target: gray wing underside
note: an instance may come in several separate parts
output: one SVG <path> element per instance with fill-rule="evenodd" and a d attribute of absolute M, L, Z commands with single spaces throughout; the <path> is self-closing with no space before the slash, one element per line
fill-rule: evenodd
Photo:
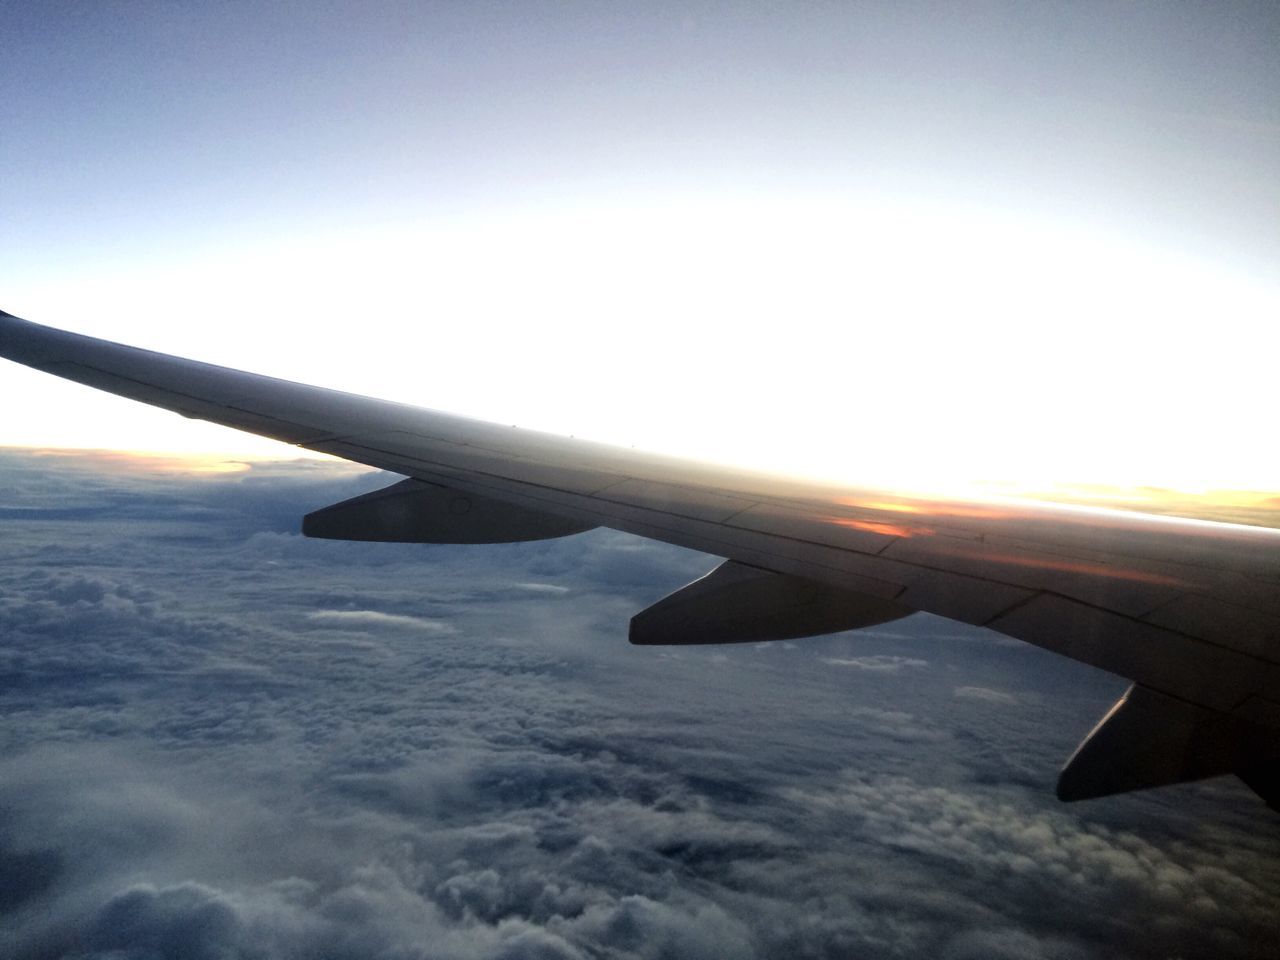
<path fill-rule="evenodd" d="M 737 642 L 795 637 L 866 626 L 922 611 L 993 629 L 1131 679 L 1135 686 L 1078 749 L 1059 780 L 1059 795 L 1072 800 L 1236 771 L 1274 805 L 1280 723 L 1280 531 L 1031 503 L 918 497 L 883 489 L 843 488 L 686 461 L 524 430 L 178 358 L 42 326 L 0 313 L 0 355 L 64 378 L 177 412 L 401 474 L 406 482 L 308 516 L 303 531 L 312 536 L 427 542 L 489 542 L 559 536 L 601 525 L 727 558 L 724 565 L 634 618 L 630 637 L 637 643 Z"/>

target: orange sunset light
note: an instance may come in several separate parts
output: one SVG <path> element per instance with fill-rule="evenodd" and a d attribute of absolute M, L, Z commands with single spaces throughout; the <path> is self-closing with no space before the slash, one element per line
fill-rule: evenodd
<path fill-rule="evenodd" d="M 140 473 L 197 475 L 242 473 L 251 470 L 251 463 L 248 459 L 212 454 L 179 454 L 143 451 L 84 450 L 43 448 L 23 451 L 38 457 L 61 460 L 67 466 L 73 467 L 79 466 L 96 472 L 136 474 Z"/>
<path fill-rule="evenodd" d="M 845 496 L 836 501 L 845 506 L 893 514 L 927 515 L 932 518 L 997 519 L 1007 514 L 1007 501 L 1037 501 L 1221 522 L 1280 528 L 1280 494 L 1273 491 L 1238 489 L 1188 489 L 1075 482 L 974 481 L 956 486 L 946 492 L 926 490 L 867 496 Z M 945 499 L 953 497 L 972 498 L 968 503 L 938 503 L 934 497 Z"/>

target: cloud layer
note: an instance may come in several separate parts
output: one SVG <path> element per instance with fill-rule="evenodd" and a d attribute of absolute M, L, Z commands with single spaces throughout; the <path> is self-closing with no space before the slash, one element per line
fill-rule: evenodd
<path fill-rule="evenodd" d="M 1050 793 L 1056 767 L 1124 684 L 1081 666 L 930 617 L 808 642 L 723 648 L 635 649 L 625 643 L 627 616 L 713 565 L 713 559 L 603 531 L 551 543 L 454 548 L 311 542 L 292 533 L 301 513 L 387 481 L 339 465 L 289 464 L 218 477 L 98 470 L 91 459 L 69 462 L 0 453 L 6 498 L 0 572 L 0 955 L 17 958 L 296 958 L 1039 957 L 1270 957 L 1277 943 L 1280 831 L 1253 795 L 1226 780 L 1069 807 Z"/>

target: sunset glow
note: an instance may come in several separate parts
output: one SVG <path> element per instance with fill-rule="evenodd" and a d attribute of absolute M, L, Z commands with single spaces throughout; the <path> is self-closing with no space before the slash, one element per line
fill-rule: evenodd
<path fill-rule="evenodd" d="M 1273 492 L 1225 489 L 1181 489 L 1094 484 L 1033 484 L 992 480 L 925 489 L 899 489 L 894 493 L 902 499 L 870 498 L 852 496 L 842 497 L 837 501 L 847 506 L 881 512 L 908 514 L 931 518 L 998 519 L 1009 514 L 1007 503 L 1022 501 L 1042 501 L 1074 506 L 1137 512 L 1257 526 L 1280 527 L 1280 497 Z M 930 498 L 940 496 L 965 498 L 968 502 L 958 503 L 951 499 L 941 504 Z"/>
<path fill-rule="evenodd" d="M 10 59 L 49 100 L 10 129 L 9 211 L 2 308 L 30 320 L 182 356 L 503 423 L 684 456 L 879 488 L 930 489 L 1015 480 L 1019 491 L 1098 484 L 1111 488 L 1280 491 L 1280 463 L 1270 443 L 1280 294 L 1274 189 L 1275 98 L 1226 59 L 1198 100 L 1151 101 L 1168 78 L 1134 75 L 1133 51 L 1045 87 L 1040 57 L 1006 58 L 998 44 L 968 60 L 959 22 L 912 25 L 941 33 L 911 80 L 893 46 L 868 43 L 854 16 L 828 11 L 804 29 L 813 50 L 838 49 L 816 73 L 738 61 L 757 45 L 658 16 L 635 36 L 646 53 L 634 61 L 620 31 L 587 63 L 566 34 L 503 27 L 512 73 L 491 57 L 487 30 L 458 36 L 480 65 L 454 74 L 451 47 L 431 30 L 413 40 L 418 55 L 280 69 L 246 52 L 262 37 L 249 25 L 220 24 L 251 44 L 177 37 L 201 68 L 135 50 L 145 86 L 124 81 L 90 31 L 81 70 L 100 66 L 103 105 L 92 109 L 37 46 Z M 299 455 L 292 448 L 177 417 L 7 365 L 0 373 L 0 444 L 279 457 Z M 728 86 L 708 82 L 709 50 L 735 64 Z M 213 84 L 196 104 L 169 97 L 193 83 L 191 69 Z M 67 165 L 64 129 L 79 130 L 76 151 L 94 163 Z M 1075 92 L 1105 76 L 1115 79 L 1114 99 Z M 86 26 L 75 22 L 44 38 L 55 48 Z M 280 88 L 281 76 L 307 76 L 309 95 Z"/>
<path fill-rule="evenodd" d="M 907 538 L 918 536 L 932 535 L 936 531 L 925 527 L 911 527 L 878 521 L 831 517 L 826 520 L 835 525 L 857 530 L 889 536 Z"/>
<path fill-rule="evenodd" d="M 657 198 L 644 209 L 602 201 L 554 211 L 528 208 L 447 221 L 403 223 L 305 237 L 283 235 L 238 247 L 103 268 L 34 271 L 16 300 L 37 306 L 31 318 L 126 342 L 270 374 L 523 426 L 700 458 L 871 484 L 946 485 L 1011 477 L 1030 487 L 1063 481 L 1132 485 L 1280 488 L 1275 459 L 1258 441 L 1259 419 L 1270 401 L 1269 351 L 1237 346 L 1264 341 L 1280 308 L 1278 289 L 1206 264 L 1077 228 L 955 208 L 779 197 Z M 5 424 L 4 442 L 23 445 L 103 446 L 280 456 L 288 449 L 51 381 L 31 371 L 7 371 L 0 390 L 32 414 Z M 626 350 L 602 348 L 601 329 L 626 339 Z"/>
<path fill-rule="evenodd" d="M 186 475 L 219 474 L 235 474 L 249 472 L 252 463 L 244 459 L 232 459 L 210 454 L 182 454 L 113 450 L 76 450 L 45 448 L 25 451 L 35 457 L 60 461 L 68 469 L 86 469 L 109 474 L 119 473 L 134 474 L 156 473 Z"/>

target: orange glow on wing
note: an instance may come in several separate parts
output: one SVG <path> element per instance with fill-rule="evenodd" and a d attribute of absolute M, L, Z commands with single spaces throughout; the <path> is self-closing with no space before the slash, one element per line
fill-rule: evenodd
<path fill-rule="evenodd" d="M 919 505 L 903 502 L 877 501 L 865 501 L 854 498 L 845 498 L 838 501 L 846 505 L 881 511 L 908 513 L 923 513 L 927 511 Z"/>
<path fill-rule="evenodd" d="M 987 550 L 974 540 L 956 544 L 948 537 L 937 537 L 927 548 L 934 554 L 972 560 L 976 562 L 1026 569 L 1038 569 L 1100 577 L 1111 580 L 1125 580 L 1162 586 L 1185 587 L 1186 583 L 1176 578 L 1158 573 L 1086 560 Z M 903 538 L 935 536 L 936 530 L 926 527 L 911 527 L 885 522 L 845 518 L 829 517 L 825 520 L 834 525 L 882 535 Z"/>
<path fill-rule="evenodd" d="M 924 497 L 895 500 L 878 499 L 872 500 L 855 497 L 841 497 L 836 502 L 846 506 L 875 511 L 923 515 L 936 518 L 979 519 L 997 519 L 1011 516 L 1010 511 L 997 503 L 962 503 L 939 501 Z"/>
<path fill-rule="evenodd" d="M 934 531 L 924 527 L 912 528 L 885 522 L 830 517 L 828 521 L 839 526 L 888 536 L 909 538 L 913 536 L 932 535 Z"/>
<path fill-rule="evenodd" d="M 936 553 L 973 558 L 982 562 L 1007 565 L 1013 567 L 1040 569 L 1102 577 L 1111 580 L 1123 580 L 1175 587 L 1187 587 L 1186 583 L 1174 577 L 1143 570 L 1084 560 L 994 552 L 956 550 L 939 543 L 934 549 Z"/>

